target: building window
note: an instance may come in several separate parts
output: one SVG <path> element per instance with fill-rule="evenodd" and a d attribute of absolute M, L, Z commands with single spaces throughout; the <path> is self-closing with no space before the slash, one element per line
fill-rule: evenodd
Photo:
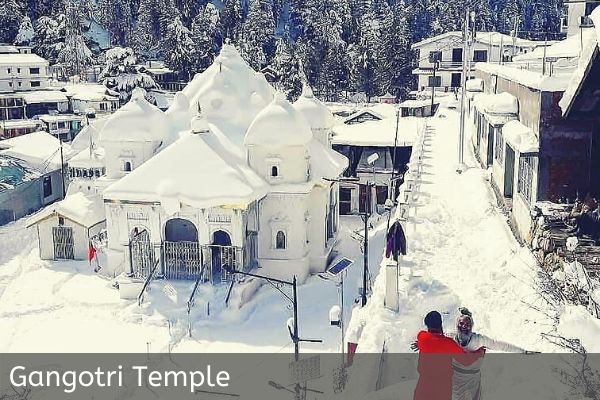
<path fill-rule="evenodd" d="M 499 165 L 503 165 L 504 153 L 504 149 L 505 147 L 502 133 L 501 129 L 497 128 L 495 130 L 495 144 L 494 155 L 496 160 L 498 161 Z"/>
<path fill-rule="evenodd" d="M 102 102 L 100 104 L 99 102 L 99 107 L 101 111 L 106 111 L 107 108 L 106 103 Z"/>
<path fill-rule="evenodd" d="M 11 72 L 11 68 L 7 68 L 7 73 L 10 74 Z"/>
<path fill-rule="evenodd" d="M 40 87 L 40 81 L 31 81 L 30 83 L 31 87 Z"/>
<path fill-rule="evenodd" d="M 274 177 L 278 177 L 279 175 L 278 166 L 272 166 L 271 169 L 271 176 Z"/>
<path fill-rule="evenodd" d="M 284 232 L 280 230 L 280 231 L 277 232 L 276 237 L 276 249 L 286 249 L 286 236 Z"/>
<path fill-rule="evenodd" d="M 519 160 L 518 183 L 518 192 L 525 198 L 527 202 L 531 204 L 532 200 L 533 192 L 532 188 L 534 179 L 534 172 L 536 168 L 537 156 L 522 156 Z"/>
<path fill-rule="evenodd" d="M 63 226 L 64 224 L 64 217 L 60 216 L 58 218 L 58 222 L 59 226 Z"/>
<path fill-rule="evenodd" d="M 432 63 L 436 62 L 437 61 L 441 61 L 442 59 L 442 52 L 440 51 L 430 51 L 429 56 L 429 62 Z"/>
<path fill-rule="evenodd" d="M 22 86 L 22 82 L 19 81 L 18 84 L 19 87 Z"/>
<path fill-rule="evenodd" d="M 30 74 L 38 74 L 40 73 L 40 69 L 38 68 L 30 68 Z"/>
<path fill-rule="evenodd" d="M 52 181 L 50 176 L 46 176 L 43 180 L 43 192 L 44 198 L 46 198 L 52 195 Z"/>
<path fill-rule="evenodd" d="M 21 71 L 21 69 L 19 68 L 17 68 L 17 73 L 20 73 Z"/>
<path fill-rule="evenodd" d="M 487 62 L 487 58 L 488 58 L 487 54 L 487 50 L 475 50 L 473 56 L 473 61 L 476 62 Z"/>
<path fill-rule="evenodd" d="M 428 80 L 429 87 L 441 87 L 441 76 L 430 76 L 429 75 Z"/>
<path fill-rule="evenodd" d="M 129 172 L 133 169 L 132 168 L 131 162 L 127 161 L 123 163 L 123 171 L 125 172 Z"/>

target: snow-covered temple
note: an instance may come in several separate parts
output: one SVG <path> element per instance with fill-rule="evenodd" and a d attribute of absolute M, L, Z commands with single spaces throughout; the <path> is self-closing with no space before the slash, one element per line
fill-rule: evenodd
<path fill-rule="evenodd" d="M 74 179 L 70 192 L 83 192 L 92 198 L 101 193 L 103 197 L 108 241 L 106 250 L 108 265 L 102 269 L 111 275 L 123 273 L 144 279 L 156 265 L 158 273 L 168 279 L 202 279 L 216 283 L 229 279 L 228 268 L 249 270 L 260 265 L 262 274 L 289 279 L 295 275 L 301 282 L 312 272 L 323 271 L 330 259 L 338 227 L 338 184 L 336 180 L 348 165 L 347 159 L 331 149 L 329 138 L 333 117 L 307 88 L 295 105 L 275 92 L 262 75 L 252 70 L 243 60 L 233 46 L 225 45 L 213 65 L 193 79 L 183 91 L 177 94 L 171 107 L 165 113 L 149 104 L 142 95 L 134 95 L 131 101 L 103 122 L 84 131 L 75 147 L 80 151 L 69 167 Z"/>

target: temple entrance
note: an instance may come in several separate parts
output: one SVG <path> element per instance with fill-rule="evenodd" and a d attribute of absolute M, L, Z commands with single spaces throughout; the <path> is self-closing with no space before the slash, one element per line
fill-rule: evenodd
<path fill-rule="evenodd" d="M 201 273 L 201 255 L 200 246 L 198 242 L 198 234 L 197 229 L 191 221 L 179 218 L 175 218 L 168 221 L 165 225 L 165 239 L 163 243 L 163 251 L 164 273 L 166 279 L 196 279 Z"/>

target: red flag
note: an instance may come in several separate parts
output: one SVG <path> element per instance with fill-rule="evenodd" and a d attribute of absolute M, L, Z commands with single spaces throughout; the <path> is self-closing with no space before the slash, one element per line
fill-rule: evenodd
<path fill-rule="evenodd" d="M 96 255 L 96 250 L 92 244 L 90 243 L 88 250 L 88 261 L 91 262 L 94 258 Z"/>

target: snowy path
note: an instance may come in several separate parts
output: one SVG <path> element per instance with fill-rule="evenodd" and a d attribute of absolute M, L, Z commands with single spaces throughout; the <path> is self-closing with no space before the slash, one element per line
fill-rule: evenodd
<path fill-rule="evenodd" d="M 458 307 L 466 305 L 473 313 L 476 331 L 530 349 L 542 351 L 556 351 L 555 347 L 542 339 L 541 333 L 550 331 L 551 322 L 545 314 L 531 308 L 528 303 L 542 308 L 535 287 L 535 262 L 529 250 L 520 246 L 512 235 L 504 217 L 496 205 L 495 198 L 489 183 L 487 172 L 478 166 L 468 143 L 466 154 L 467 170 L 460 175 L 455 172 L 457 164 L 458 114 L 454 111 L 443 109 L 438 117 L 430 119 L 425 139 L 424 169 L 406 226 L 409 253 L 401 263 L 423 272 L 423 276 L 401 281 L 400 312 L 396 314 L 383 308 L 384 274 L 377 276 L 373 295 L 367 308 L 354 311 L 352 329 L 363 326 L 359 346 L 360 352 L 380 352 L 384 341 L 389 352 L 410 352 L 409 346 L 422 326 L 422 318 L 428 311 L 436 309 L 445 315 L 445 330 L 452 330 Z"/>

